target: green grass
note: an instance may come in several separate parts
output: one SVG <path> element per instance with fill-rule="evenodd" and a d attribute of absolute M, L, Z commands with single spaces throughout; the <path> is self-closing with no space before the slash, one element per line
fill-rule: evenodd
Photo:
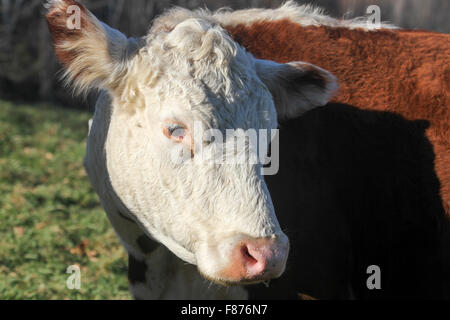
<path fill-rule="evenodd" d="M 18 105 L 0 100 L 0 299 L 131 299 L 128 290 L 126 253 L 118 241 L 89 183 L 82 164 L 90 114 L 86 112 L 63 109 L 46 105 Z M 69 276 L 66 272 L 69 265 L 78 265 L 81 270 L 81 290 L 69 290 L 65 284 Z"/>

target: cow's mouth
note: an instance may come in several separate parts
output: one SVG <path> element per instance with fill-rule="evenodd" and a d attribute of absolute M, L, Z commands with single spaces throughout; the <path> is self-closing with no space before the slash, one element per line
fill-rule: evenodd
<path fill-rule="evenodd" d="M 211 277 L 212 276 L 207 275 L 199 270 L 199 273 L 206 279 L 212 282 L 223 286 L 230 287 L 244 286 L 251 285 L 255 285 L 263 283 L 267 286 L 269 285 L 270 279 L 268 280 L 264 280 L 260 279 L 260 280 L 255 279 L 251 280 L 252 279 L 234 280 L 229 280 Z"/>
<path fill-rule="evenodd" d="M 205 268 L 211 259 L 210 254 L 208 259 L 202 259 L 198 265 L 198 269 L 202 276 L 211 281 L 226 286 L 237 286 L 257 284 L 271 280 L 280 277 L 284 272 L 287 260 L 289 249 L 289 242 L 287 237 L 283 234 L 260 238 L 251 238 L 245 237 L 236 242 L 227 262 L 222 268 L 216 269 L 212 272 L 207 272 Z"/>

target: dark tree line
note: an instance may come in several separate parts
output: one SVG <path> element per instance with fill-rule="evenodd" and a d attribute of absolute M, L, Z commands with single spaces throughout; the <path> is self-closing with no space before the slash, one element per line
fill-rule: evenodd
<path fill-rule="evenodd" d="M 43 0 L 0 0 L 0 98 L 32 101 L 45 100 L 75 106 L 86 106 L 84 102 L 75 100 L 69 96 L 58 80 L 57 73 L 60 67 L 55 58 L 52 49 L 49 32 L 44 18 Z M 165 9 L 174 5 L 189 8 L 207 7 L 212 10 L 226 6 L 235 9 L 251 7 L 277 7 L 284 1 L 278 0 L 127 0 L 86 0 L 82 2 L 102 20 L 130 36 L 139 36 L 145 34 L 154 16 L 161 14 Z M 298 3 L 311 3 L 324 7 L 332 16 L 349 18 L 365 14 L 367 6 L 374 4 L 381 6 L 382 21 L 390 21 L 402 27 L 428 29 L 443 32 L 450 32 L 450 1 L 446 0 L 311 0 Z"/>

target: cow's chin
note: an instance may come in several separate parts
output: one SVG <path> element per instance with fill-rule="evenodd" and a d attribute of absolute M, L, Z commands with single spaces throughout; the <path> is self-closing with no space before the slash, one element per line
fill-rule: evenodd
<path fill-rule="evenodd" d="M 236 286 L 244 286 L 257 284 L 262 283 L 268 283 L 271 279 L 250 279 L 246 278 L 234 279 L 227 278 L 220 275 L 211 275 L 204 272 L 199 268 L 198 269 L 199 273 L 206 279 L 214 283 L 225 286 L 229 287 Z M 280 273 L 281 274 L 272 278 L 273 279 L 277 278 L 282 274 Z"/>
<path fill-rule="evenodd" d="M 220 285 L 229 287 L 236 286 L 243 286 L 256 284 L 261 283 L 266 281 L 263 280 L 248 280 L 244 279 L 240 280 L 225 279 L 220 277 L 211 276 L 204 273 L 199 269 L 198 269 L 200 274 L 206 279 L 212 282 Z"/>

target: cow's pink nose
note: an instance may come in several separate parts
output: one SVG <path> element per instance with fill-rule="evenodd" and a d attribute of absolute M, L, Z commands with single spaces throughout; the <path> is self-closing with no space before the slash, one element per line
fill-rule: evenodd
<path fill-rule="evenodd" d="M 288 254 L 289 244 L 286 236 L 271 238 L 251 239 L 240 242 L 233 252 L 231 264 L 226 273 L 227 278 L 233 281 L 258 281 L 267 280 L 279 277 L 284 271 Z"/>

